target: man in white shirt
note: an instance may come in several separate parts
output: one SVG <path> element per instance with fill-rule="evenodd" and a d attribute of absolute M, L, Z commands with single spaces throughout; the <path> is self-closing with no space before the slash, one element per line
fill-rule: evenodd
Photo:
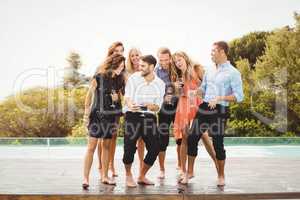
<path fill-rule="evenodd" d="M 124 163 L 126 171 L 126 185 L 129 187 L 137 187 L 136 183 L 133 178 L 131 171 L 131 167 L 134 159 L 134 155 L 136 151 L 136 143 L 138 138 L 142 137 L 146 145 L 147 153 L 144 159 L 144 162 L 138 178 L 138 184 L 149 185 L 153 185 L 155 184 L 146 178 L 146 174 L 154 163 L 159 153 L 159 139 L 156 114 L 160 109 L 163 102 L 165 91 L 165 83 L 155 75 L 154 70 L 157 61 L 152 55 L 149 55 L 141 57 L 140 67 L 141 71 L 133 74 L 129 78 L 125 88 L 125 104 L 124 108 L 125 116 L 125 124 L 124 147 L 123 163 Z"/>

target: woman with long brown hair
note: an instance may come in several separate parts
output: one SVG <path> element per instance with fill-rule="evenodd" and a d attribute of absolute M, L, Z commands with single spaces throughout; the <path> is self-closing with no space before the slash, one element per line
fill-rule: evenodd
<path fill-rule="evenodd" d="M 113 55 L 122 55 L 123 57 L 124 51 L 124 46 L 122 42 L 118 41 L 117 41 L 113 43 L 112 43 L 108 49 L 106 60 L 101 64 L 97 70 L 99 70 L 105 66 L 106 62 L 109 62 L 109 57 L 111 57 Z M 116 128 L 112 138 L 110 149 L 110 153 L 109 168 L 111 171 L 113 177 L 117 177 L 116 171 L 114 165 L 114 160 L 117 142 L 117 128 Z M 99 166 L 98 170 L 99 169 L 100 176 L 103 176 L 101 175 L 102 171 L 102 163 L 101 158 L 102 148 L 101 143 L 102 145 L 101 139 L 99 139 L 98 144 L 98 149 L 97 153 L 98 153 Z M 117 121 L 116 125 L 119 125 L 120 116 L 118 116 L 116 120 Z"/>
<path fill-rule="evenodd" d="M 98 70 L 92 80 L 85 101 L 85 108 L 84 121 L 89 133 L 87 150 L 84 161 L 84 173 L 83 171 L 84 178 L 82 186 L 84 190 L 89 188 L 89 175 L 93 160 L 93 156 L 98 143 L 102 149 L 101 156 L 101 182 L 105 184 L 114 185 L 116 184 L 113 179 L 109 178 L 108 173 L 111 143 L 113 135 L 116 131 L 117 122 L 116 119 L 122 109 L 120 95 L 124 87 L 123 76 L 123 71 L 125 67 L 125 59 L 122 55 L 116 54 L 112 54 Z"/>
<path fill-rule="evenodd" d="M 170 72 L 174 74 L 170 77 L 173 77 L 175 83 L 175 87 L 178 89 L 177 92 L 179 96 L 179 101 L 177 107 L 175 118 L 174 127 L 174 137 L 178 140 L 182 140 L 180 149 L 181 167 L 181 176 L 178 183 L 186 184 L 188 179 L 194 176 L 192 167 L 187 173 L 186 167 L 187 153 L 187 132 L 190 127 L 192 121 L 198 109 L 198 106 L 202 103 L 202 99 L 196 95 L 198 87 L 200 86 L 204 72 L 202 66 L 198 64 L 194 64 L 187 54 L 184 52 L 180 51 L 173 54 L 173 61 L 176 68 Z M 202 140 L 209 154 L 215 163 L 216 165 L 216 158 L 214 149 L 207 132 L 203 135 Z"/>
<path fill-rule="evenodd" d="M 112 56 L 110 55 L 116 54 L 123 55 L 124 53 L 124 46 L 122 42 L 118 41 L 116 42 L 115 42 L 110 46 L 108 50 L 107 57 Z"/>

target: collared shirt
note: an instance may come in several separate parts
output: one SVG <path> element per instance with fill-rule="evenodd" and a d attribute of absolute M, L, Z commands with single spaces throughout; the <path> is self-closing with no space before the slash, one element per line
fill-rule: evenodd
<path fill-rule="evenodd" d="M 165 83 L 159 78 L 155 75 L 155 79 L 150 82 L 146 82 L 145 78 L 141 75 L 141 72 L 134 72 L 129 78 L 126 85 L 125 89 L 125 93 L 124 97 L 129 99 L 135 103 L 139 105 L 146 104 L 146 103 L 155 104 L 159 106 L 160 109 L 162 104 L 165 92 Z M 127 105 L 125 105 L 123 111 L 124 113 L 128 111 L 130 111 Z M 149 111 L 144 111 L 150 113 L 155 114 L 155 112 Z"/>
<path fill-rule="evenodd" d="M 217 96 L 225 96 L 234 95 L 236 98 L 237 102 L 241 102 L 242 101 L 244 97 L 241 76 L 240 72 L 227 61 L 227 62 L 222 64 L 218 66 L 218 68 L 211 67 L 207 67 L 204 76 L 201 88 L 203 92 L 204 98 L 204 102 L 208 102 L 212 100 Z M 229 102 L 227 101 L 221 101 L 217 103 L 224 106 L 229 106 Z"/>
<path fill-rule="evenodd" d="M 157 76 L 161 79 L 163 80 L 166 85 L 167 86 L 171 84 L 170 75 L 169 76 L 169 71 L 163 68 L 158 64 L 155 68 L 154 71 Z"/>

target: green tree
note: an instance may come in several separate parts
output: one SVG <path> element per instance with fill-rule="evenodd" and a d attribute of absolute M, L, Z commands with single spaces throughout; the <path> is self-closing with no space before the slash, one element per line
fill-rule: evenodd
<path fill-rule="evenodd" d="M 238 60 L 247 59 L 252 69 L 254 66 L 258 58 L 263 55 L 265 50 L 266 44 L 266 38 L 272 33 L 266 32 L 252 32 L 240 38 L 235 39 L 230 42 L 229 45 L 229 58 L 232 64 L 237 65 L 237 63 L 236 63 Z"/>
<path fill-rule="evenodd" d="M 276 96 L 271 104 L 274 108 L 275 104 L 283 106 L 287 105 L 288 126 L 288 130 L 296 133 L 300 136 L 300 97 L 299 93 L 300 89 L 300 40 L 300 16 L 296 12 L 294 16 L 296 23 L 295 28 L 286 27 L 276 30 L 267 40 L 266 53 L 262 56 L 261 56 L 256 65 L 255 75 L 260 87 L 266 91 L 272 91 Z M 277 98 L 281 96 L 283 98 Z"/>
<path fill-rule="evenodd" d="M 68 63 L 68 65 L 64 70 L 64 78 L 63 82 L 64 88 L 73 88 L 81 85 L 82 84 L 86 84 L 89 80 L 89 78 L 84 75 L 80 73 L 79 74 L 79 70 L 82 66 L 82 63 L 80 55 L 76 52 L 70 52 L 69 56 L 66 59 Z"/>
<path fill-rule="evenodd" d="M 17 137 L 64 137 L 70 135 L 72 130 L 72 127 L 77 124 L 82 117 L 83 113 L 85 95 L 87 91 L 87 89 L 83 87 L 70 90 L 66 90 L 62 88 L 56 88 L 52 89 L 46 88 L 35 88 L 27 90 L 22 93 L 8 98 L 0 104 L 0 136 Z"/>

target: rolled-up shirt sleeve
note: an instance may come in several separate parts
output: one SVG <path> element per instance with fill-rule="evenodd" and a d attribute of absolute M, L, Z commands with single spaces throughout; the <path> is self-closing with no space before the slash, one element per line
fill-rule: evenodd
<path fill-rule="evenodd" d="M 234 73 L 231 77 L 230 85 L 234 96 L 235 96 L 237 102 L 242 102 L 244 98 L 243 87 L 241 76 L 242 75 L 238 72 L 236 73 Z"/>
<path fill-rule="evenodd" d="M 157 98 L 155 103 L 159 106 L 159 108 L 160 110 L 164 101 L 165 89 L 165 83 L 161 81 L 159 85 L 158 84 L 159 89 L 159 93 L 158 98 Z"/>

